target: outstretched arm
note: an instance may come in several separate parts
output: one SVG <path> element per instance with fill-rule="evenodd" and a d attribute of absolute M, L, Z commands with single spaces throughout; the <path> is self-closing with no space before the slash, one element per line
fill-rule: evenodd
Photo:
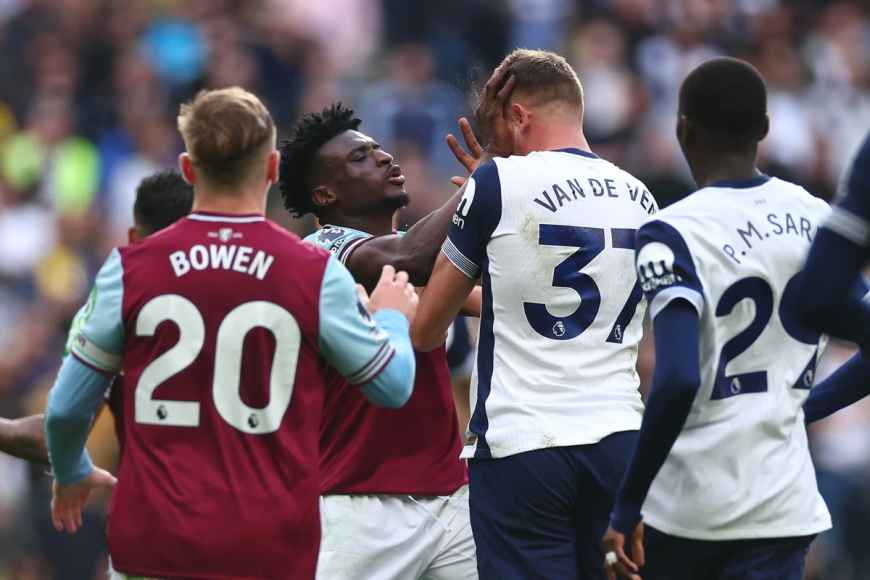
<path fill-rule="evenodd" d="M 385 267 L 381 280 L 369 300 L 362 291 L 359 295 L 350 273 L 335 259 L 330 259 L 323 279 L 320 302 L 320 329 L 319 346 L 324 358 L 352 384 L 358 386 L 366 397 L 375 405 L 394 408 L 403 406 L 412 394 L 415 376 L 415 357 L 408 334 L 409 318 L 413 318 L 417 303 L 416 294 L 403 273 L 396 274 L 392 267 Z"/>
<path fill-rule="evenodd" d="M 31 462 L 39 464 L 49 464 L 45 439 L 44 424 L 44 415 L 40 414 L 16 420 L 0 419 L 0 452 Z"/>
<path fill-rule="evenodd" d="M 433 350 L 444 343 L 447 330 L 468 298 L 476 282 L 461 271 L 442 253 L 437 260 L 430 283 L 421 294 L 420 303 L 414 322 L 411 327 L 411 338 L 416 351 L 425 352 Z"/>
<path fill-rule="evenodd" d="M 349 251 L 353 251 L 344 262 L 357 281 L 370 291 L 378 280 L 383 265 L 392 265 L 398 271 L 406 271 L 412 284 L 418 287 L 426 286 L 442 245 L 453 222 L 453 214 L 466 192 L 466 183 L 442 207 L 422 219 L 402 236 L 393 235 L 370 238 Z M 515 77 L 510 77 L 498 91 L 503 78 L 503 67 L 497 67 L 487 84 L 475 112 L 475 120 L 484 137 L 486 148 L 482 149 L 475 139 L 467 120 L 461 120 L 460 125 L 467 144 L 477 159 L 464 154 L 453 136 L 448 136 L 448 144 L 462 164 L 472 171 L 479 165 L 496 157 L 508 156 L 510 152 L 510 138 L 503 116 L 504 105 L 515 84 Z"/>
<path fill-rule="evenodd" d="M 403 235 L 391 235 L 368 238 L 352 250 L 345 263 L 356 281 L 363 285 L 370 292 L 379 280 L 383 266 L 391 265 L 398 271 L 408 272 L 410 282 L 416 286 L 425 286 L 428 282 L 437 257 L 451 223 L 452 216 L 465 190 L 463 185 L 442 207 L 420 220 Z"/>

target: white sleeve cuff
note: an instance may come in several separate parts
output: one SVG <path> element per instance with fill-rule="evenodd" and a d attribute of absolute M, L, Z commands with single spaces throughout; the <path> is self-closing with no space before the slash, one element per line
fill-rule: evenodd
<path fill-rule="evenodd" d="M 104 350 L 91 341 L 80 331 L 75 338 L 71 351 L 80 361 L 89 366 L 105 373 L 116 374 L 120 372 L 123 367 L 123 356 L 110 353 Z"/>
<path fill-rule="evenodd" d="M 652 320 L 669 304 L 676 299 L 685 299 L 693 306 L 701 318 L 704 308 L 704 299 L 702 294 L 695 290 L 682 286 L 673 286 L 660 292 L 654 297 L 649 306 L 650 318 Z"/>
<path fill-rule="evenodd" d="M 481 268 L 471 260 L 464 255 L 453 243 L 448 237 L 442 246 L 442 251 L 451 262 L 455 266 L 464 274 L 471 279 L 476 279 L 480 277 L 481 273 Z"/>
<path fill-rule="evenodd" d="M 843 237 L 861 247 L 867 247 L 870 243 L 870 224 L 866 221 L 853 213 L 840 207 L 834 207 L 821 226 Z"/>

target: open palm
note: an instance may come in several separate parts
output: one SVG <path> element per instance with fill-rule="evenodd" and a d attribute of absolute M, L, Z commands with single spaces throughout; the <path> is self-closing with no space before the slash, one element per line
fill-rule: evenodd
<path fill-rule="evenodd" d="M 55 481 L 53 489 L 53 496 L 51 504 L 52 521 L 56 530 L 60 532 L 66 528 L 67 533 L 74 534 L 82 525 L 82 512 L 88 501 L 92 490 L 103 487 L 114 488 L 117 482 L 116 478 L 106 471 L 95 467 L 92 472 L 83 480 L 71 486 L 60 486 Z"/>

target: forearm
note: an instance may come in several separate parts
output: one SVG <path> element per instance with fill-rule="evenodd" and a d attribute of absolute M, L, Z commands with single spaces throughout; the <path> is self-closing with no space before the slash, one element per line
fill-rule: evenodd
<path fill-rule="evenodd" d="M 420 301 L 411 329 L 411 338 L 415 349 L 419 352 L 429 352 L 444 343 L 449 326 L 459 312 L 474 287 L 475 281 L 469 278 L 455 267 L 443 253 L 439 257 L 430 283 L 421 294 Z"/>
<path fill-rule="evenodd" d="M 363 393 L 369 401 L 378 406 L 392 408 L 402 407 L 409 399 L 413 391 L 416 362 L 415 355 L 408 332 L 409 327 L 407 318 L 399 312 L 391 310 L 382 310 L 375 313 L 373 317 L 381 328 L 388 334 L 393 350 L 392 357 L 382 371 L 360 387 Z"/>
<path fill-rule="evenodd" d="M 111 376 L 92 369 L 71 356 L 65 359 L 62 365 L 56 382 L 49 395 L 48 407 L 45 417 L 45 433 L 47 449 L 56 481 L 61 485 L 72 485 L 87 477 L 94 468 L 85 447 L 93 418 L 101 403 L 105 392 L 111 381 Z"/>
<path fill-rule="evenodd" d="M 406 271 L 409 275 L 410 282 L 416 286 L 425 286 L 428 282 L 452 221 L 453 216 L 466 188 L 462 187 L 441 207 L 419 221 L 404 234 L 399 239 L 392 265 L 399 271 Z"/>
<path fill-rule="evenodd" d="M 689 414 L 700 383 L 699 342 L 699 317 L 693 307 L 683 300 L 677 300 L 660 312 L 655 320 L 655 338 L 657 359 L 650 396 L 646 408 L 636 447 L 619 490 L 610 523 L 613 528 L 626 535 L 631 534 L 641 517 L 640 512 L 650 486 L 680 433 Z"/>
<path fill-rule="evenodd" d="M 0 419 L 0 452 L 34 463 L 45 464 L 49 463 L 45 439 L 44 426 L 44 415 L 37 415 L 17 420 Z"/>
<path fill-rule="evenodd" d="M 870 360 L 860 352 L 843 365 L 829 377 L 811 389 L 810 396 L 804 405 L 805 419 L 806 425 L 822 419 L 870 395 Z"/>
<path fill-rule="evenodd" d="M 482 306 L 482 289 L 480 286 L 476 286 L 467 297 L 460 311 L 461 315 L 472 317 L 479 318 Z"/>

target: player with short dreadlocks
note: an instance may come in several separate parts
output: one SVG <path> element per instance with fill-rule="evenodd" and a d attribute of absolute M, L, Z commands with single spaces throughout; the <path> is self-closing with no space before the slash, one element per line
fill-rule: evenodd
<path fill-rule="evenodd" d="M 459 457 L 462 446 L 444 345 L 432 352 L 417 354 L 416 384 L 411 399 L 402 409 L 385 412 L 370 404 L 337 375 L 325 404 L 321 435 L 322 540 L 317 578 L 335 578 L 341 569 L 343 578 L 421 578 L 468 579 L 477 577 L 474 542 L 471 534 L 467 501 L 467 470 Z M 374 139 L 358 131 L 361 120 L 339 104 L 299 118 L 291 138 L 282 144 L 279 186 L 287 208 L 298 217 L 313 213 L 324 227 L 305 240 L 333 251 L 361 285 L 371 287 L 386 263 L 408 272 L 412 284 L 425 286 L 461 196 L 459 192 L 444 205 L 403 234 L 392 229 L 394 213 L 411 202 L 401 169 Z M 472 153 L 481 153 L 466 121 L 462 127 Z M 453 138 L 450 143 L 459 158 L 458 144 Z"/>

